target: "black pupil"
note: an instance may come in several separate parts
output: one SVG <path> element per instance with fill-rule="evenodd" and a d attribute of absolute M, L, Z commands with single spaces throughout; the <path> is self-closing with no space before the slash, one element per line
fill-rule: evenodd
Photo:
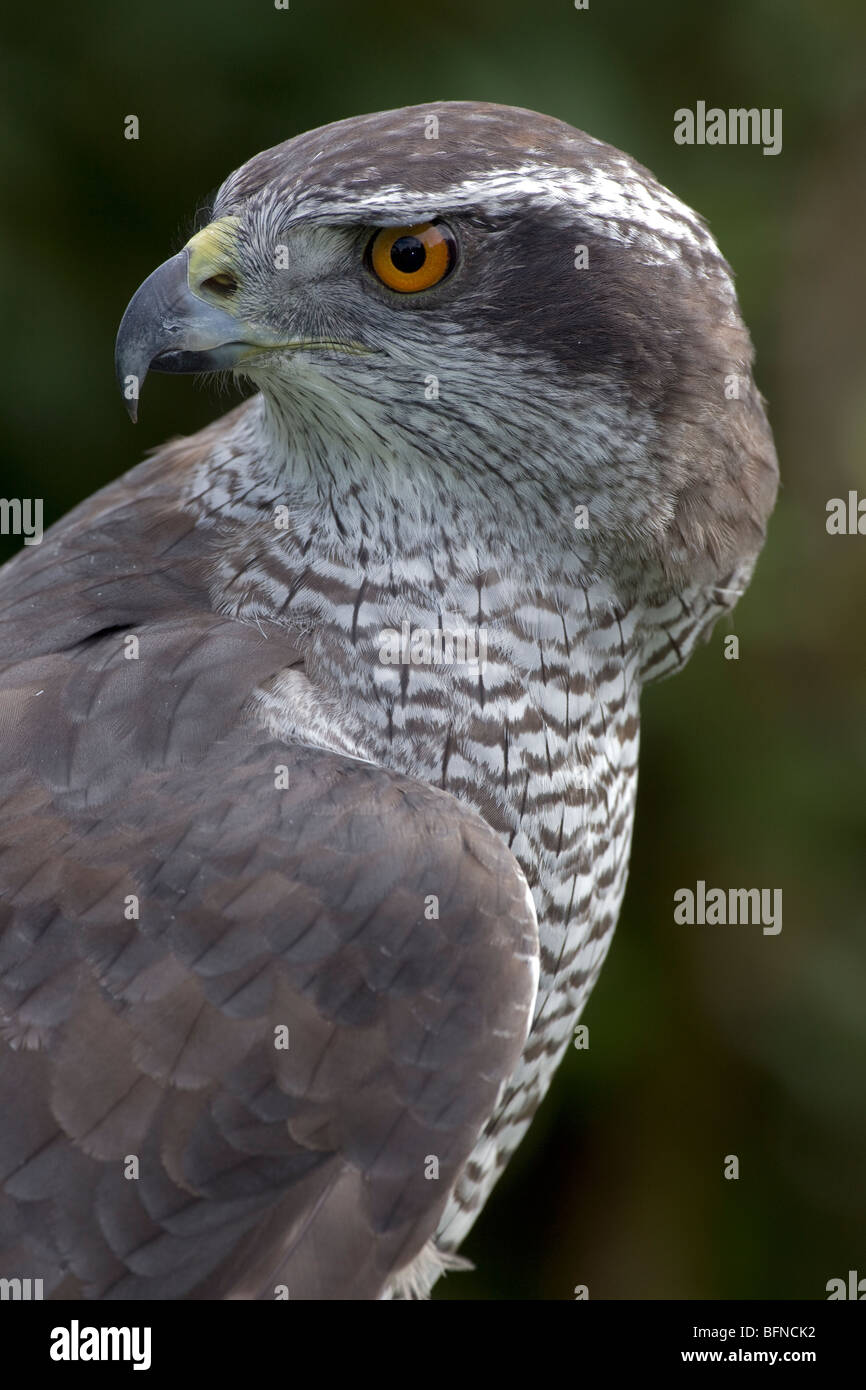
<path fill-rule="evenodd" d="M 426 248 L 418 238 L 406 234 L 395 241 L 391 249 L 391 257 L 392 263 L 397 270 L 403 273 L 410 274 L 418 271 L 424 264 L 426 257 Z"/>

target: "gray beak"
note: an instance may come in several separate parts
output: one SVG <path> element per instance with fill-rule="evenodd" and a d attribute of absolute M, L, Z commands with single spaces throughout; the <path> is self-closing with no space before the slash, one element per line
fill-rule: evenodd
<path fill-rule="evenodd" d="M 244 337 L 244 325 L 229 312 L 199 297 L 190 287 L 189 274 L 190 251 L 186 248 L 156 269 L 143 283 L 132 298 L 122 318 L 117 337 L 115 355 L 116 374 L 130 418 L 136 421 L 141 388 L 149 370 L 170 373 L 194 373 L 226 370 L 261 349 Z"/>

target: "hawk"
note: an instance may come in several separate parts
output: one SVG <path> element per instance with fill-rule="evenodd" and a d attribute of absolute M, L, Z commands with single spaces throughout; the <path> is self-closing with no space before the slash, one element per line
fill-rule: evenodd
<path fill-rule="evenodd" d="M 259 153 L 223 183 L 203 229 L 144 281 L 125 311 L 117 342 L 118 379 L 133 418 L 146 372 L 235 372 L 256 392 L 200 434 L 172 442 L 72 512 L 0 572 L 0 1275 L 42 1279 L 46 1297 L 117 1299 L 373 1299 L 424 1296 L 448 1267 L 542 1099 L 604 961 L 624 893 L 634 815 L 641 686 L 678 668 L 747 586 L 776 494 L 777 463 L 729 270 L 702 220 L 628 156 L 555 119 L 509 107 L 458 101 L 345 119 Z"/>

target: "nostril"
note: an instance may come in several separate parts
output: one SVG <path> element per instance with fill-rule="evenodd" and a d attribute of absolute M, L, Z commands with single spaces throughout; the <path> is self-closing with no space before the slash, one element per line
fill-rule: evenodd
<path fill-rule="evenodd" d="M 238 290 L 238 282 L 230 273 L 222 272 L 211 276 L 202 281 L 199 288 L 224 298 L 230 296 Z"/>

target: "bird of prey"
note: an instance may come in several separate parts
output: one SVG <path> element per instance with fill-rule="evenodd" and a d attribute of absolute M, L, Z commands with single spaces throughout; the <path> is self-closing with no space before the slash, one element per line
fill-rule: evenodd
<path fill-rule="evenodd" d="M 544 1094 L 602 966 L 624 893 L 634 812 L 641 686 L 681 666 L 748 584 L 776 494 L 777 463 L 729 270 L 702 220 L 628 156 L 556 119 L 509 107 L 457 101 L 344 119 L 260 153 L 224 181 L 202 230 L 146 279 L 125 310 L 116 346 L 120 390 L 134 418 L 146 372 L 234 372 L 256 392 L 198 435 L 172 442 L 80 506 L 0 571 L 0 1275 L 42 1279 L 46 1297 L 113 1299 L 387 1299 L 425 1296 L 448 1268 Z"/>

